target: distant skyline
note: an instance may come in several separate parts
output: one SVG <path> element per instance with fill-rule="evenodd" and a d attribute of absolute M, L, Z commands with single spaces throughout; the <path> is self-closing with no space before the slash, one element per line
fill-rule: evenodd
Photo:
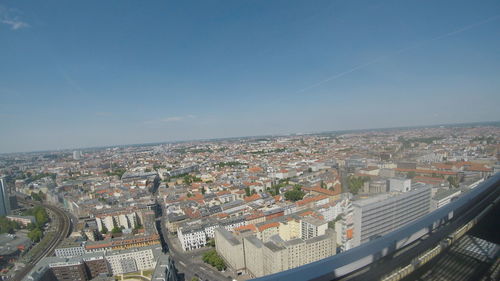
<path fill-rule="evenodd" d="M 144 2 L 114 1 L 7 1 L 0 4 L 0 153 L 47 150 L 259 135 L 272 135 L 326 131 L 476 122 L 500 121 L 500 2 L 496 1 L 259 1 L 148 1 Z"/>

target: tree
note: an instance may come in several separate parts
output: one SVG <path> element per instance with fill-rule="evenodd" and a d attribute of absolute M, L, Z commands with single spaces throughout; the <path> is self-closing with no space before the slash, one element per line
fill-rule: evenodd
<path fill-rule="evenodd" d="M 122 229 L 119 227 L 114 227 L 111 232 L 113 233 L 111 234 L 115 234 L 122 233 Z"/>
<path fill-rule="evenodd" d="M 201 190 L 202 195 L 204 195 L 206 192 L 205 187 L 202 187 Z"/>
<path fill-rule="evenodd" d="M 245 187 L 245 190 L 246 196 L 250 196 L 251 194 L 251 192 L 249 187 Z"/>
<path fill-rule="evenodd" d="M 357 194 L 364 184 L 365 182 L 369 180 L 369 177 L 363 177 L 349 176 L 347 180 L 348 187 L 351 193 L 356 194 Z"/>
<path fill-rule="evenodd" d="M 225 264 L 223 259 L 218 255 L 215 249 L 213 249 L 203 254 L 202 259 L 204 262 L 209 264 L 215 267 L 220 271 L 224 270 L 227 268 Z"/>
<path fill-rule="evenodd" d="M 5 216 L 1 216 L 3 217 L 0 217 L 0 233 L 8 233 L 13 234 L 15 231 L 15 229 L 19 229 L 20 227 L 18 223 L 13 221 L 8 220 Z"/>
<path fill-rule="evenodd" d="M 34 216 L 35 218 L 37 228 L 42 226 L 49 221 L 49 218 L 47 213 L 45 209 L 41 206 L 37 206 L 33 208 L 25 211 L 24 213 L 23 211 L 23 215 L 28 216 Z"/>
<path fill-rule="evenodd" d="M 447 179 L 448 183 L 449 181 L 450 186 L 457 188 L 459 187 L 459 184 L 455 177 L 449 176 Z"/>
<path fill-rule="evenodd" d="M 332 221 L 328 222 L 328 228 L 335 229 L 335 225 L 336 221 Z"/>
<path fill-rule="evenodd" d="M 416 172 L 414 171 L 410 171 L 409 173 L 408 171 L 407 177 L 408 179 L 412 179 L 416 176 Z"/>
<path fill-rule="evenodd" d="M 189 193 L 188 191 L 187 196 L 189 198 L 193 196 L 190 192 Z"/>
<path fill-rule="evenodd" d="M 293 190 L 286 191 L 284 194 L 286 200 L 289 200 L 294 202 L 300 200 L 302 200 L 305 194 L 302 190 L 298 190 L 294 188 Z"/>
<path fill-rule="evenodd" d="M 208 240 L 207 245 L 211 247 L 215 247 L 215 240 L 216 239 L 212 238 Z"/>
<path fill-rule="evenodd" d="M 103 234 L 107 234 L 108 233 L 108 229 L 107 228 L 103 223 L 101 233 Z"/>
<path fill-rule="evenodd" d="M 31 194 L 31 198 L 36 201 L 40 201 L 41 203 L 42 199 L 38 193 L 32 192 Z"/>
<path fill-rule="evenodd" d="M 41 230 L 38 228 L 36 228 L 29 232 L 27 236 L 34 242 L 38 242 L 42 238 L 43 234 Z"/>
<path fill-rule="evenodd" d="M 192 277 L 191 281 L 199 281 L 199 278 L 197 277 Z"/>

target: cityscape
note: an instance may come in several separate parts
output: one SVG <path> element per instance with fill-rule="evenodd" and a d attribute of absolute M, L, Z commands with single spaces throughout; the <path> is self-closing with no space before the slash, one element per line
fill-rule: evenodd
<path fill-rule="evenodd" d="M 4 0 L 0 2 L 0 281 L 449 281 L 500 281 L 500 0 L 367 0 L 184 0 L 28 1 Z"/>
<path fill-rule="evenodd" d="M 3 276 L 15 280 L 138 280 L 191 280 L 249 280 L 288 270 L 343 253 L 410 224 L 459 198 L 499 171 L 500 127 L 498 123 L 320 133 L 238 138 L 42 152 L 3 154 L 0 159 L 2 174 L 2 260 Z M 491 253 L 499 247 L 494 242 L 482 240 Z M 489 257 L 483 263 L 488 264 L 494 261 Z"/>

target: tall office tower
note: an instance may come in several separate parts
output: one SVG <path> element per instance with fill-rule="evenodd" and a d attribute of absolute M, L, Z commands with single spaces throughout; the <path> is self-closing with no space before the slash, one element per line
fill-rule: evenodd
<path fill-rule="evenodd" d="M 5 216 L 9 214 L 10 214 L 10 207 L 9 196 L 5 180 L 3 177 L 0 177 L 0 216 Z"/>
<path fill-rule="evenodd" d="M 76 160 L 80 160 L 82 155 L 81 151 L 73 151 L 73 159 Z"/>
<path fill-rule="evenodd" d="M 354 246 L 358 246 L 363 243 L 384 235 L 405 225 L 416 220 L 430 212 L 431 200 L 431 187 L 426 185 L 412 185 L 413 189 L 404 193 L 392 194 L 383 194 L 366 199 L 361 200 L 353 203 L 354 211 L 354 233 L 353 242 Z"/>

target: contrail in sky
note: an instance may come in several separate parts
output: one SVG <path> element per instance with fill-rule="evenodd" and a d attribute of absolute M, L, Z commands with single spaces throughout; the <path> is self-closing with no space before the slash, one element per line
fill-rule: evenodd
<path fill-rule="evenodd" d="M 462 27 L 458 29 L 417 43 L 411 46 L 399 49 L 392 54 L 382 56 L 378 57 L 373 60 L 367 62 L 353 67 L 345 71 L 336 74 L 323 80 L 299 90 L 295 93 L 301 93 L 307 91 L 312 88 L 316 87 L 333 80 L 343 77 L 343 76 L 364 68 L 384 60 L 391 56 L 399 55 L 406 52 L 420 47 L 430 42 L 436 41 L 444 38 L 456 35 L 471 29 L 478 26 L 494 21 L 500 18 L 500 14 L 481 21 Z"/>

